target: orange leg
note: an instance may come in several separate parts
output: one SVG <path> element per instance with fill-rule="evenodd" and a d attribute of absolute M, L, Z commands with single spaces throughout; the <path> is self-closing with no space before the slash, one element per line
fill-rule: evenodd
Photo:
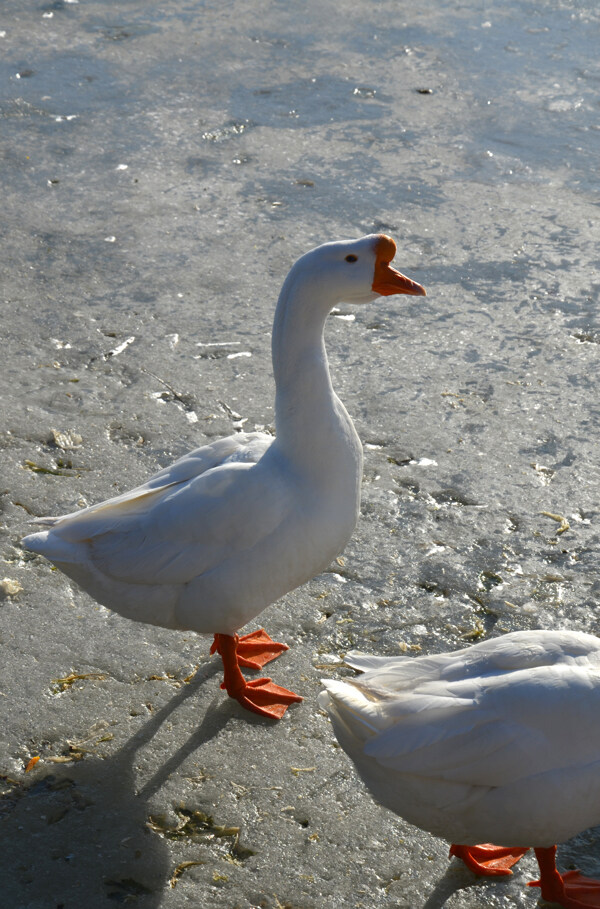
<path fill-rule="evenodd" d="M 556 868 L 555 862 L 556 846 L 545 848 L 534 848 L 540 871 L 540 879 L 529 883 L 528 886 L 541 887 L 541 895 L 543 899 L 549 902 L 558 904 L 566 909 L 600 909 L 600 881 L 584 877 L 579 871 L 569 871 L 561 875 Z"/>
<path fill-rule="evenodd" d="M 281 719 L 291 703 L 303 701 L 302 697 L 273 683 L 270 678 L 260 678 L 247 682 L 240 670 L 237 651 L 240 638 L 236 635 L 216 634 L 210 653 L 218 652 L 222 658 L 224 670 L 224 678 L 221 686 L 229 695 L 237 700 L 244 708 L 270 718 Z M 278 654 L 276 654 L 257 664 L 259 668 Z"/>
<path fill-rule="evenodd" d="M 450 854 L 458 857 L 466 864 L 468 868 L 476 874 L 483 876 L 502 876 L 512 874 L 511 869 L 528 850 L 528 848 L 512 847 L 498 847 L 492 844 L 484 844 L 472 846 L 452 844 L 450 850 Z"/>

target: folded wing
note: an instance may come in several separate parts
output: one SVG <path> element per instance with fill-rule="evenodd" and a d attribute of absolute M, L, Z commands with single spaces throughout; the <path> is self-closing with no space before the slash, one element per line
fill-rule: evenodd
<path fill-rule="evenodd" d="M 51 529 L 25 538 L 25 545 L 58 562 L 80 561 L 82 543 L 93 566 L 110 578 L 132 584 L 186 583 L 237 552 L 250 549 L 268 534 L 273 533 L 290 511 L 290 496 L 283 469 L 279 471 L 272 457 L 266 470 L 261 459 L 270 447 L 270 438 L 261 434 L 242 437 L 234 436 L 191 453 L 156 475 L 142 486 L 100 504 L 52 521 Z"/>

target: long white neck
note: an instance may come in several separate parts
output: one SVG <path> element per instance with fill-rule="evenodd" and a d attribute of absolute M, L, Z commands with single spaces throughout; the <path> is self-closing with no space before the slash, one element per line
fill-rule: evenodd
<path fill-rule="evenodd" d="M 358 484 L 362 470 L 362 447 L 348 413 L 333 390 L 323 336 L 325 321 L 335 301 L 326 299 L 318 282 L 293 268 L 281 291 L 275 315 L 272 340 L 272 353 L 276 392 L 276 445 L 296 468 L 305 473 L 323 475 L 328 464 L 342 475 L 356 474 Z"/>

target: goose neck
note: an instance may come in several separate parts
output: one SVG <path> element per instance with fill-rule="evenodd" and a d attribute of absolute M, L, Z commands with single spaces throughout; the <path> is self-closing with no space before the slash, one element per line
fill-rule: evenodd
<path fill-rule="evenodd" d="M 333 391 L 323 336 L 325 321 L 333 304 L 311 289 L 310 281 L 294 279 L 293 271 L 284 284 L 276 309 L 272 342 L 273 367 L 276 386 L 276 428 L 278 444 L 291 456 L 298 459 L 301 451 L 310 456 L 309 448 L 318 446 L 319 440 L 332 435 L 340 425 L 349 422 L 349 417 Z"/>

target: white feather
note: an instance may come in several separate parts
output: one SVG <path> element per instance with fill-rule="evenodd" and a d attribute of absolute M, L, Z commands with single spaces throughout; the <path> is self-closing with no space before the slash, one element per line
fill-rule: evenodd
<path fill-rule="evenodd" d="M 542 846 L 553 845 L 600 821 L 600 639 L 579 632 L 515 632 L 456 652 L 423 657 L 371 658 L 351 653 L 349 663 L 366 671 L 353 682 L 328 682 L 319 702 L 329 711 L 337 737 L 377 799 L 415 825 L 456 843 Z"/>

